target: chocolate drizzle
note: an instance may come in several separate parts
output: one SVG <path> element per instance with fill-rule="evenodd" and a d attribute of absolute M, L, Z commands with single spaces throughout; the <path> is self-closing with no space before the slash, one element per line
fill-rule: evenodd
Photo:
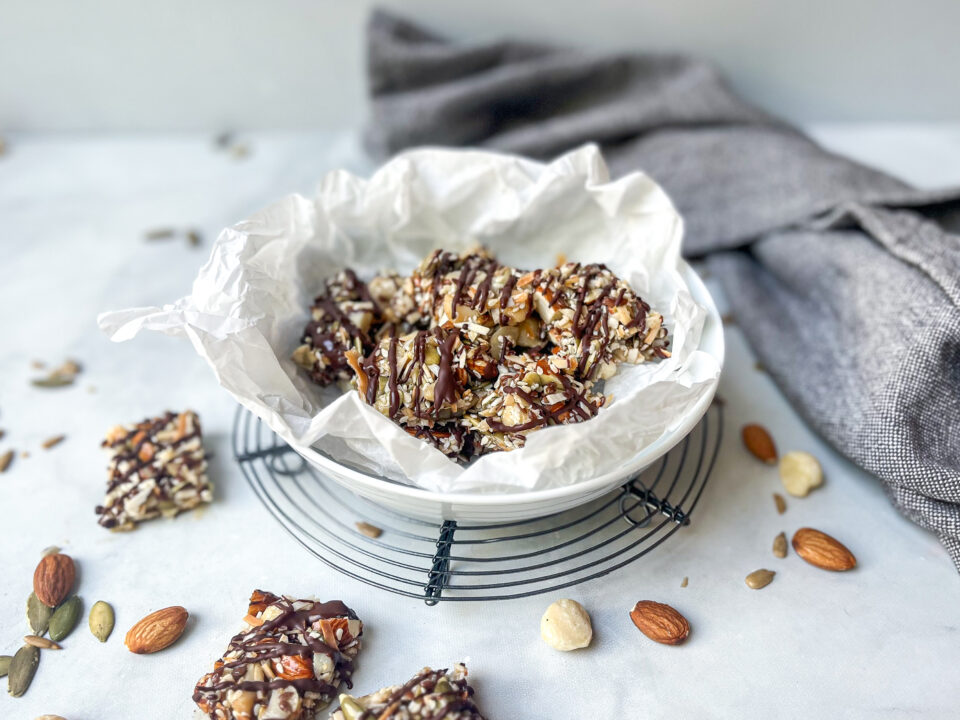
<path fill-rule="evenodd" d="M 357 619 L 353 611 L 340 601 L 312 602 L 296 611 L 292 600 L 257 590 L 251 597 L 251 614 L 274 606 L 280 615 L 233 637 L 223 658 L 196 686 L 193 701 L 210 709 L 208 716 L 215 719 L 218 699 L 223 698 L 228 691 L 237 690 L 268 694 L 275 689 L 293 688 L 302 696 L 307 693 L 316 693 L 324 703 L 335 697 L 341 679 L 351 688 L 352 660 L 337 646 L 332 646 L 314 636 L 321 633 L 317 628 L 318 621 L 337 619 Z M 277 676 L 268 680 L 245 680 L 247 666 L 270 660 Z M 317 653 L 329 657 L 333 666 L 332 683 L 321 680 L 315 674 L 314 657 Z M 303 658 L 293 663 L 296 672 L 289 673 L 286 658 Z M 281 676 L 284 672 L 298 676 L 287 678 Z M 344 636 L 343 644 L 354 641 Z M 352 648 L 354 656 L 358 647 L 357 642 Z"/>
<path fill-rule="evenodd" d="M 375 707 L 367 708 L 357 716 L 355 720 L 371 720 L 392 716 L 396 710 L 410 702 L 416 702 L 420 709 L 416 716 L 427 720 L 441 720 L 455 713 L 467 711 L 469 720 L 484 720 L 472 698 L 474 691 L 464 680 L 448 673 L 447 669 L 437 670 L 426 669 L 392 692 L 384 700 L 378 700 Z M 437 685 L 445 677 L 449 689 L 442 693 L 436 692 Z M 426 697 L 431 699 L 430 708 L 427 707 Z M 404 717 L 409 715 L 411 711 L 406 711 Z"/>
<path fill-rule="evenodd" d="M 138 482 L 117 498 L 113 499 L 108 506 L 99 505 L 94 509 L 99 516 L 98 524 L 109 529 L 120 525 L 119 517 L 124 511 L 126 501 L 142 490 L 141 482 L 153 480 L 159 500 L 172 500 L 172 491 L 178 480 L 177 475 L 184 469 L 205 472 L 205 459 L 200 449 L 200 457 L 195 457 L 196 452 L 179 455 L 176 463 L 167 463 L 154 466 L 157 451 L 166 448 L 176 449 L 193 439 L 201 437 L 200 419 L 191 413 L 189 419 L 192 429 L 186 433 L 187 417 L 169 411 L 160 417 L 139 423 L 125 434 L 110 441 L 104 440 L 101 446 L 112 448 L 114 452 L 109 464 L 110 474 L 106 491 L 108 495 L 137 476 Z M 178 433 L 172 441 L 160 442 L 156 435 L 165 429 L 169 429 Z M 181 422 L 184 427 L 178 432 Z"/>

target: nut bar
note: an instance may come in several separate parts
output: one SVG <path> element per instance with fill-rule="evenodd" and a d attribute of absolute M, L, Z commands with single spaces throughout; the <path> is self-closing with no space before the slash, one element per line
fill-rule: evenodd
<path fill-rule="evenodd" d="M 305 326 L 301 344 L 292 355 L 295 363 L 307 370 L 314 381 L 324 385 L 341 380 L 349 380 L 352 375 L 344 353 L 352 349 L 365 355 L 374 346 L 370 334 L 375 320 L 379 320 L 379 306 L 371 295 L 365 284 L 358 279 L 352 270 L 346 269 L 327 281 L 324 291 L 315 298 L 311 311 L 312 320 Z M 389 292 L 389 284 L 381 283 L 381 292 Z"/>
<path fill-rule="evenodd" d="M 479 394 L 479 403 L 464 416 L 464 424 L 476 432 L 476 440 L 481 450 L 511 450 L 522 446 L 528 432 L 551 425 L 581 422 L 593 418 L 606 401 L 605 395 L 590 392 L 590 385 L 580 382 L 556 366 L 559 356 L 551 355 L 532 360 L 527 356 L 508 356 L 495 383 Z M 562 357 L 559 362 L 565 367 Z"/>
<path fill-rule="evenodd" d="M 620 363 L 634 364 L 670 357 L 668 333 L 661 314 L 652 310 L 626 283 L 601 264 L 564 263 L 552 269 L 524 272 L 501 264 L 482 247 L 460 254 L 436 249 L 406 278 L 392 271 L 376 277 L 366 286 L 347 270 L 332 280 L 313 308 L 313 319 L 294 358 L 321 385 L 349 379 L 366 402 L 413 434 L 461 462 L 486 452 L 516 449 L 524 445 L 528 433 L 551 425 L 581 422 L 594 417 L 607 400 L 597 385 L 615 374 Z"/>
<path fill-rule="evenodd" d="M 127 426 L 118 425 L 110 430 L 102 444 L 110 453 L 107 490 L 104 504 L 96 507 L 100 525 L 113 530 L 132 530 L 139 522 L 160 516 L 173 517 L 186 510 L 211 502 L 213 487 L 207 476 L 207 468 L 199 419 L 191 410 L 177 414 L 169 411 L 163 416 Z"/>
<path fill-rule="evenodd" d="M 472 698 L 474 692 L 467 682 L 467 668 L 462 664 L 457 664 L 451 672 L 426 668 L 404 685 L 385 688 L 368 696 L 357 698 L 344 694 L 340 696 L 340 707 L 331 715 L 330 720 L 435 720 L 441 718 L 445 720 L 485 720 Z"/>
<path fill-rule="evenodd" d="M 347 359 L 355 373 L 357 390 L 365 400 L 383 414 L 405 425 L 416 426 L 432 426 L 434 422 L 460 415 L 473 404 L 473 393 L 467 385 L 468 378 L 466 350 L 457 332 L 437 328 L 432 331 L 420 331 L 399 337 L 393 335 L 380 341 L 367 358 L 361 360 L 355 352 L 348 352 Z"/>
<path fill-rule="evenodd" d="M 639 363 L 657 357 L 670 357 L 662 315 L 651 311 L 649 305 L 640 299 L 625 282 L 617 277 L 602 264 L 581 265 L 577 263 L 567 263 L 558 268 L 531 273 L 521 278 L 518 284 L 535 286 L 534 305 L 545 325 L 550 340 L 569 361 L 569 371 L 577 377 L 587 379 L 605 379 L 613 376 L 619 362 Z"/>
<path fill-rule="evenodd" d="M 354 660 L 359 651 L 363 625 L 350 608 L 339 601 L 300 600 L 256 590 L 252 594 L 242 630 L 232 638 L 226 652 L 214 665 L 214 670 L 203 677 L 196 686 L 193 699 L 203 713 L 212 720 L 315 720 L 319 714 L 336 696 L 342 681 L 349 689 Z"/>

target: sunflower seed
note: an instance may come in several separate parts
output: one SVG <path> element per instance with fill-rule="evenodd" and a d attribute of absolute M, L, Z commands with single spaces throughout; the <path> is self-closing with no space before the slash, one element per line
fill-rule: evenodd
<path fill-rule="evenodd" d="M 785 558 L 787 554 L 787 540 L 784 532 L 782 532 L 775 537 L 773 544 L 773 554 L 779 558 Z"/>
<path fill-rule="evenodd" d="M 10 664 L 8 674 L 8 693 L 14 697 L 20 697 L 27 691 L 34 677 L 40 658 L 40 653 L 38 649 L 29 645 L 24 645 L 16 654 Z"/>
<path fill-rule="evenodd" d="M 365 522 L 356 522 L 355 524 L 359 532 L 364 535 L 371 538 L 377 538 L 382 534 L 382 530 L 378 527 Z"/>
<path fill-rule="evenodd" d="M 0 473 L 5 472 L 11 463 L 14 456 L 14 450 L 8 450 L 0 455 Z"/>
<path fill-rule="evenodd" d="M 784 514 L 787 508 L 786 502 L 783 496 L 778 493 L 774 493 L 773 497 L 778 514 Z"/>
<path fill-rule="evenodd" d="M 89 616 L 89 626 L 92 633 L 101 642 L 106 642 L 114 627 L 115 618 L 113 609 L 109 604 L 103 601 L 97 601 L 92 607 Z"/>
<path fill-rule="evenodd" d="M 188 231 L 186 236 L 188 244 L 193 247 L 201 246 L 202 242 L 202 238 L 199 232 L 195 230 Z"/>
<path fill-rule="evenodd" d="M 61 650 L 62 648 L 60 645 L 46 638 L 35 635 L 24 636 L 24 642 L 34 647 L 42 649 Z"/>
<path fill-rule="evenodd" d="M 74 376 L 53 374 L 44 378 L 37 378 L 32 380 L 31 382 L 35 387 L 50 388 L 62 387 L 70 385 L 74 382 Z"/>
<path fill-rule="evenodd" d="M 49 635 L 51 640 L 58 641 L 62 640 L 68 636 L 75 628 L 81 612 L 82 604 L 81 599 L 75 595 L 60 605 L 54 612 L 50 619 L 49 626 Z"/>
<path fill-rule="evenodd" d="M 776 573 L 772 571 L 764 569 L 759 569 L 747 575 L 745 579 L 746 585 L 752 589 L 760 589 L 769 585 L 772 581 Z"/>
<path fill-rule="evenodd" d="M 688 578 L 689 577 L 685 576 L 682 581 L 680 585 L 681 588 L 684 588 L 688 586 Z"/>
<path fill-rule="evenodd" d="M 5 435 L 5 431 L 2 429 L 0 429 L 0 439 L 2 439 Z"/>
<path fill-rule="evenodd" d="M 146 240 L 150 241 L 165 240 L 171 239 L 175 237 L 177 233 L 176 229 L 163 227 L 165 228 L 157 228 L 147 231 L 144 236 Z"/>
<path fill-rule="evenodd" d="M 55 611 L 41 602 L 37 597 L 35 593 L 31 593 L 27 602 L 27 618 L 31 629 L 37 636 L 42 636 L 47 632 L 50 619 Z"/>
<path fill-rule="evenodd" d="M 4 677 L 8 674 L 9 668 L 12 660 L 12 656 L 6 655 L 2 655 L 0 658 L 0 677 Z"/>
<path fill-rule="evenodd" d="M 40 445 L 45 449 L 50 449 L 62 442 L 65 438 L 65 435 L 59 435 L 48 438 Z"/>

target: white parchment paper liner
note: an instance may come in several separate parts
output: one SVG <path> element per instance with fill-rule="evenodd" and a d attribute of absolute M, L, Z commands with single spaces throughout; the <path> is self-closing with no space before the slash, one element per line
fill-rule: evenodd
<path fill-rule="evenodd" d="M 561 487 L 613 470 L 654 440 L 716 384 L 720 369 L 715 359 L 697 349 L 706 311 L 694 302 L 678 271 L 683 223 L 666 195 L 651 179 L 637 172 L 612 182 L 597 147 L 587 145 L 545 165 L 517 157 L 478 151 L 419 149 L 397 156 L 367 180 L 339 170 L 324 176 L 313 199 L 292 194 L 219 235 L 209 260 L 193 283 L 192 294 L 170 305 L 105 313 L 98 318 L 99 326 L 116 342 L 131 339 L 143 328 L 188 337 L 226 390 L 292 445 L 313 446 L 365 470 L 431 490 L 446 492 L 504 492 Z M 462 468 L 364 403 L 357 393 L 317 388 L 290 360 L 323 279 L 348 265 L 367 278 L 384 267 L 408 272 L 434 247 L 460 251 L 479 243 L 488 246 L 501 262 L 523 268 L 550 267 L 561 252 L 569 261 L 604 262 L 664 316 L 672 338 L 672 358 L 638 366 L 625 365 L 604 387 L 615 399 L 589 422 L 549 428 L 530 434 L 524 449 L 482 457 Z"/>

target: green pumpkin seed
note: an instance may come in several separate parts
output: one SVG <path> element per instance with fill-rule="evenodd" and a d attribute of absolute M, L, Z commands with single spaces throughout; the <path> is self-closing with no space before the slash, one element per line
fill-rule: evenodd
<path fill-rule="evenodd" d="M 89 626 L 92 633 L 101 642 L 106 642 L 114 627 L 115 620 L 113 608 L 107 603 L 103 601 L 97 601 L 92 607 L 89 616 Z"/>
<path fill-rule="evenodd" d="M 27 616 L 29 624 L 34 633 L 39 636 L 43 636 L 47 631 L 54 609 L 43 604 L 37 597 L 35 593 L 31 593 L 27 602 Z"/>
<path fill-rule="evenodd" d="M 12 656 L 2 655 L 0 658 L 0 677 L 3 677 L 7 675 L 12 660 Z"/>
<path fill-rule="evenodd" d="M 30 685 L 36 672 L 40 659 L 40 649 L 26 644 L 16 654 L 11 662 L 8 673 L 8 693 L 14 697 L 20 697 L 26 692 Z"/>
<path fill-rule="evenodd" d="M 60 605 L 54 612 L 50 619 L 49 626 L 49 635 L 52 640 L 59 641 L 68 636 L 74 629 L 80 616 L 82 605 L 81 599 L 75 595 Z"/>

